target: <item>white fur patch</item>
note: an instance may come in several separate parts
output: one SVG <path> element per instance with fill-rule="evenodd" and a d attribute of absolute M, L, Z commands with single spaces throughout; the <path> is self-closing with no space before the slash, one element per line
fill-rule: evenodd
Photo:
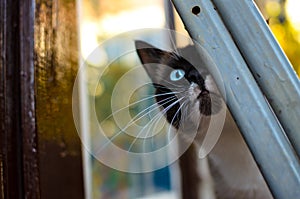
<path fill-rule="evenodd" d="M 196 100 L 197 100 L 198 95 L 202 92 L 201 91 L 199 87 L 196 83 L 192 83 L 190 86 L 188 92 L 189 90 L 189 97 L 192 102 Z"/>
<path fill-rule="evenodd" d="M 207 90 L 211 92 L 219 93 L 218 89 L 211 75 L 207 75 L 205 79 L 205 85 Z"/>
<path fill-rule="evenodd" d="M 189 114 L 188 116 L 190 121 L 191 121 L 198 126 L 198 123 L 199 125 L 201 115 L 199 109 L 199 103 L 200 103 L 198 99 L 197 98 L 201 91 L 199 87 L 196 83 L 192 83 L 190 87 L 189 88 L 189 94 L 190 106 L 187 108 L 190 110 L 187 110 Z"/>

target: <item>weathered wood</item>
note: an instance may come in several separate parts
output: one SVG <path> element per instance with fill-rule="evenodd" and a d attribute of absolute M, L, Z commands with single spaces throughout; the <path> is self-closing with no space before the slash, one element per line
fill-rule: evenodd
<path fill-rule="evenodd" d="M 45 199 L 60 198 L 66 198 L 79 199 L 84 198 L 81 147 L 81 142 L 73 122 L 72 107 L 72 98 L 73 84 L 76 76 L 78 67 L 78 49 L 77 47 L 78 39 L 77 35 L 76 0 L 35 0 L 35 7 L 34 50 L 35 54 L 34 61 L 35 66 L 36 94 L 36 109 L 38 133 L 39 163 L 40 178 L 41 198 Z"/>
<path fill-rule="evenodd" d="M 35 87 L 34 52 L 34 15 L 35 13 L 34 0 L 27 0 L 23 1 L 19 1 L 19 31 L 20 71 L 20 98 L 21 110 L 20 115 L 21 121 L 22 143 L 23 165 L 22 163 L 23 171 L 23 180 L 24 198 L 40 198 L 40 182 L 38 148 L 38 137 L 36 125 L 36 116 L 35 111 L 36 107 L 35 100 Z"/>
<path fill-rule="evenodd" d="M 0 4 L 0 107 L 0 199 L 13 198 L 19 199 L 24 198 L 83 198 L 83 184 L 80 142 L 73 123 L 71 104 L 71 88 L 69 93 L 64 90 L 65 86 L 72 88 L 73 80 L 77 67 L 77 52 L 76 17 L 75 0 L 66 2 L 53 0 L 44 1 L 24 0 L 2 0 Z M 58 72 L 57 68 L 65 74 L 69 74 L 62 87 L 59 81 L 53 82 L 53 78 Z M 48 126 L 42 122 L 47 120 L 52 124 Z M 45 134 L 49 132 L 53 133 L 46 139 Z M 44 37 L 48 34 L 54 35 L 56 37 Z M 55 88 L 56 94 L 52 92 L 51 88 Z M 61 34 L 56 38 L 57 31 Z M 60 109 L 60 114 L 54 111 Z M 52 105 L 46 110 L 48 104 Z M 43 44 L 47 44 L 45 49 Z M 59 128 L 57 126 L 66 128 Z"/>
<path fill-rule="evenodd" d="M 35 119 L 34 80 L 33 51 L 34 0 L 28 0 L 24 1 L 16 0 L 3 0 L 0 4 L 1 20 L 0 18 L 1 34 L 0 40 L 1 46 L 0 77 L 0 119 L 1 122 L 0 143 L 1 193 L 0 198 L 39 198 L 39 183 L 37 145 L 37 136 Z"/>

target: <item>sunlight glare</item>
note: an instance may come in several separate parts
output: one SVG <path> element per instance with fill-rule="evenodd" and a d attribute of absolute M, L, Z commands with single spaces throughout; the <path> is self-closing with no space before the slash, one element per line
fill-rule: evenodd
<path fill-rule="evenodd" d="M 162 7 L 160 6 L 148 6 L 146 7 L 142 7 L 137 9 L 124 11 L 114 15 L 110 14 L 105 15 L 104 17 L 100 19 L 100 27 L 99 27 L 104 33 L 113 35 L 124 32 L 138 29 L 147 28 L 156 28 L 163 27 L 165 23 L 164 16 L 164 11 Z"/>
<path fill-rule="evenodd" d="M 300 31 L 300 11 L 299 13 L 300 7 L 300 0 L 288 0 L 286 4 L 286 6 L 287 14 L 292 23 L 296 30 Z"/>
<path fill-rule="evenodd" d="M 101 47 L 100 49 L 98 38 L 97 40 L 98 34 L 98 30 L 97 23 L 89 21 L 84 21 L 81 26 L 81 53 L 84 60 L 88 63 L 93 66 L 102 66 L 106 64 L 107 60 L 107 56 L 105 51 Z"/>

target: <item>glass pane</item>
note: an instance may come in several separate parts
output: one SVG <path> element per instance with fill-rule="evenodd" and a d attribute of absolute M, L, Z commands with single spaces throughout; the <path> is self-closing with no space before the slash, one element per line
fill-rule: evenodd
<path fill-rule="evenodd" d="M 82 58 L 76 86 L 79 91 L 80 101 L 80 112 L 76 120 L 81 130 L 80 132 L 84 147 L 85 190 L 87 198 L 110 198 L 114 199 L 137 198 L 153 195 L 157 196 L 165 193 L 171 198 L 175 194 L 171 192 L 170 171 L 169 164 L 155 166 L 159 159 L 168 160 L 167 150 L 157 155 L 149 155 L 149 160 L 138 156 L 140 152 L 148 153 L 159 150 L 166 144 L 165 136 L 161 131 L 166 131 L 167 125 L 163 115 L 158 115 L 159 110 L 146 112 L 144 108 L 154 106 L 154 99 L 149 97 L 153 90 L 148 77 L 140 65 L 134 46 L 134 40 L 140 40 L 147 41 L 152 44 L 170 50 L 170 32 L 163 29 L 167 26 L 163 0 L 148 0 L 144 1 L 134 0 L 113 1 L 103 0 L 99 1 L 81 0 L 79 4 L 80 28 L 80 50 Z M 156 122 L 150 129 L 147 124 L 152 121 Z M 152 132 L 158 133 L 152 136 Z"/>

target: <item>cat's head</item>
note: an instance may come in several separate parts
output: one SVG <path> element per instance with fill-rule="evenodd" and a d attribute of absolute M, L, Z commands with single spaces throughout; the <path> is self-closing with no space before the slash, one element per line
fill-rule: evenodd
<path fill-rule="evenodd" d="M 186 121 L 191 122 L 199 122 L 201 116 L 209 116 L 218 113 L 222 107 L 222 100 L 218 90 L 212 77 L 205 68 L 198 66 L 198 70 L 188 61 L 174 52 L 170 52 L 159 49 L 143 41 L 136 41 L 135 44 L 137 53 L 142 63 L 156 90 L 156 101 L 162 108 L 165 111 L 168 122 L 177 128 L 182 119 L 180 118 L 185 118 Z M 191 50 L 191 46 L 185 49 Z M 192 53 L 193 50 L 189 52 Z"/>

